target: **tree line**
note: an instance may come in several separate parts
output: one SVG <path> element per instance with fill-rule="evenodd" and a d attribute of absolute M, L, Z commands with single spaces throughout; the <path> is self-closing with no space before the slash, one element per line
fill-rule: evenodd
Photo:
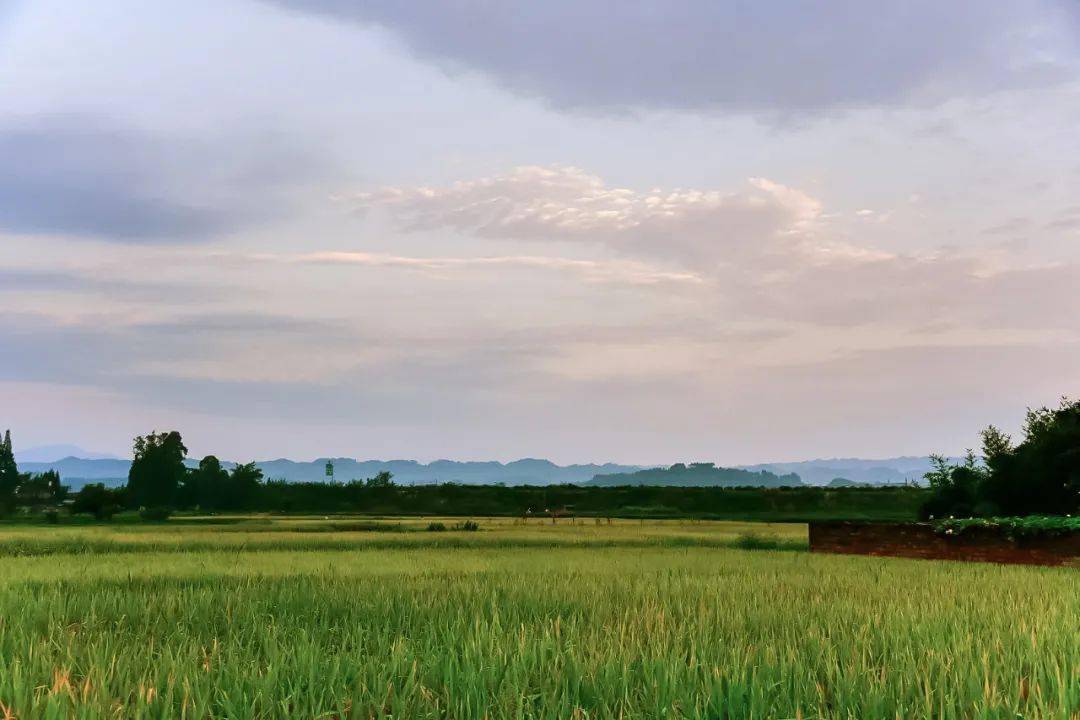
<path fill-rule="evenodd" d="M 1080 402 L 1063 398 L 1058 408 L 1043 407 L 1027 410 L 1020 441 L 1014 444 L 1013 438 L 992 425 L 982 432 L 982 461 L 970 449 L 963 463 L 951 464 L 939 455 L 930 456 L 935 468 L 926 475 L 932 493 L 921 510 L 925 518 L 1045 515 L 1064 515 L 1080 513 Z"/>
<path fill-rule="evenodd" d="M 133 458 L 126 485 L 116 489 L 93 483 L 72 494 L 55 471 L 38 474 L 19 473 L 14 457 L 9 430 L 0 443 L 0 515 L 22 507 L 55 518 L 59 507 L 105 519 L 122 510 L 137 510 L 149 519 L 167 518 L 171 510 L 301 512 L 359 512 L 392 514 L 555 515 L 562 514 L 668 516 L 758 517 L 762 519 L 898 519 L 1046 514 L 1080 513 L 1080 401 L 1063 400 L 1058 408 L 1028 410 L 1019 443 L 992 425 L 982 432 L 982 460 L 969 450 L 965 463 L 951 464 L 940 456 L 933 456 L 934 469 L 926 475 L 930 489 L 907 487 L 857 488 L 785 487 L 686 487 L 645 485 L 601 486 L 535 486 L 469 485 L 399 486 L 388 472 L 343 483 L 266 481 L 254 461 L 226 470 L 214 455 L 205 456 L 193 469 L 185 464 L 188 452 L 178 431 L 154 432 L 134 439 Z"/>
<path fill-rule="evenodd" d="M 890 519 L 911 519 L 922 501 L 921 491 L 907 487 L 840 491 L 814 487 L 766 488 L 621 486 L 615 487 L 566 485 L 538 486 L 473 485 L 446 483 L 435 485 L 397 485 L 389 472 L 346 482 L 290 482 L 266 479 L 254 463 L 241 464 L 228 471 L 215 456 L 206 456 L 192 469 L 185 464 L 188 451 L 178 431 L 155 432 L 134 439 L 133 460 L 125 487 L 110 488 L 101 483 L 89 484 L 72 495 L 54 472 L 36 476 L 20 474 L 11 508 L 20 505 L 32 509 L 54 510 L 63 503 L 73 513 L 85 513 L 104 520 L 123 510 L 137 510 L 147 519 L 165 519 L 173 509 L 215 512 L 359 512 L 377 514 L 431 515 L 512 515 L 549 518 L 569 515 L 758 517 L 765 519 L 808 519 L 818 517 L 856 517 Z M 8 440 L 0 449 L 0 466 L 15 467 Z M 47 488 L 32 505 L 19 499 L 31 497 L 31 488 Z"/>
<path fill-rule="evenodd" d="M 38 474 L 20 473 L 14 458 L 10 430 L 6 430 L 0 445 L 0 515 L 7 514 L 19 507 L 38 509 L 58 506 L 66 500 L 69 494 L 69 488 L 61 484 L 60 474 L 54 470 Z"/>

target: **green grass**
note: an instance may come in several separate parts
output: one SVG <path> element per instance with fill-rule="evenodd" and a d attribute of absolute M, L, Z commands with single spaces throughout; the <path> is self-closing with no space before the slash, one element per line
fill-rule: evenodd
<path fill-rule="evenodd" d="M 1036 568 L 817 555 L 804 552 L 806 527 L 741 523 L 618 522 L 541 525 L 479 519 L 480 532 L 425 532 L 429 519 L 386 519 L 389 531 L 332 527 L 356 521 L 307 518 L 209 524 L 0 528 L 0 717 L 37 718 L 157 717 L 634 718 L 1076 718 L 1080 712 L 1080 572 L 1065 568 Z M 8 552 L 36 544 L 49 552 Z"/>

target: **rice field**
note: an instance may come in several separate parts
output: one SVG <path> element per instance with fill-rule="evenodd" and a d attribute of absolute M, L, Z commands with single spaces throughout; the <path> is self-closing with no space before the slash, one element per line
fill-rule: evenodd
<path fill-rule="evenodd" d="M 0 526 L 0 718 L 1012 718 L 1080 718 L 1080 572 L 1073 570 L 808 554 L 805 526 L 707 522 L 537 523 L 480 519 L 478 532 L 426 532 L 427 519 L 217 518 L 146 526 Z"/>

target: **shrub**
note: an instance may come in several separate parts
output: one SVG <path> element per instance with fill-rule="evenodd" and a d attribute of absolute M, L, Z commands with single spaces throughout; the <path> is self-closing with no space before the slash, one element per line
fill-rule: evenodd
<path fill-rule="evenodd" d="M 779 540 L 775 535 L 761 535 L 754 532 L 748 532 L 740 535 L 735 542 L 735 546 L 741 549 L 748 550 L 771 550 L 778 549 L 782 546 Z"/>
<path fill-rule="evenodd" d="M 50 509 L 45 511 L 44 516 L 46 523 L 51 524 L 59 524 L 59 513 L 54 509 Z"/>
<path fill-rule="evenodd" d="M 149 508 L 143 507 L 139 511 L 139 516 L 142 520 L 150 522 L 160 522 L 168 520 L 172 513 L 172 509 L 167 507 L 153 507 Z"/>
<path fill-rule="evenodd" d="M 120 509 L 124 495 L 122 490 L 106 488 L 102 483 L 86 484 L 74 497 L 71 512 L 75 514 L 84 513 L 92 514 L 97 520 L 109 520 Z"/>
<path fill-rule="evenodd" d="M 427 531 L 432 532 L 441 532 L 446 531 L 446 527 L 444 523 L 440 522 L 431 522 L 427 527 Z"/>
<path fill-rule="evenodd" d="M 456 526 L 455 525 L 455 529 L 463 531 L 467 531 L 471 532 L 479 530 L 479 524 L 471 520 L 468 520 Z"/>

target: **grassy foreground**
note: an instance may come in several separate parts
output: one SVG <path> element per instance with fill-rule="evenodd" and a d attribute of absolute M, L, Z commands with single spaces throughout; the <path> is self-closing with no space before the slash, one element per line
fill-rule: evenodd
<path fill-rule="evenodd" d="M 99 717 L 698 718 L 1080 718 L 1080 572 L 1066 568 L 1031 568 L 806 554 L 804 525 L 754 526 L 769 542 L 740 540 L 749 526 L 736 523 L 644 523 L 528 525 L 482 520 L 480 532 L 427 533 L 417 521 L 384 520 L 388 530 L 373 529 L 364 521 L 301 520 L 143 526 L 0 528 L 0 718 Z M 793 549 L 744 551 L 736 546 L 771 545 Z"/>

